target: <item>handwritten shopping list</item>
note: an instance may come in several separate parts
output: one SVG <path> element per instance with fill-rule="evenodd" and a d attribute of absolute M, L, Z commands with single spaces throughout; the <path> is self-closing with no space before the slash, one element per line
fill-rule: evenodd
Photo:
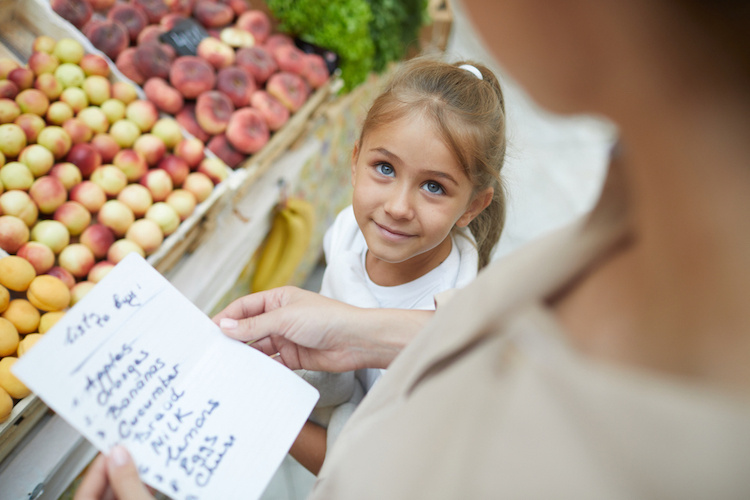
<path fill-rule="evenodd" d="M 297 435 L 318 398 L 317 391 L 285 367 L 256 350 L 223 335 L 219 328 L 140 256 L 130 255 L 117 265 L 85 298 L 78 303 L 12 368 L 16 376 L 100 450 L 106 452 L 116 443 L 124 444 L 132 454 L 145 482 L 174 499 L 259 498 Z"/>

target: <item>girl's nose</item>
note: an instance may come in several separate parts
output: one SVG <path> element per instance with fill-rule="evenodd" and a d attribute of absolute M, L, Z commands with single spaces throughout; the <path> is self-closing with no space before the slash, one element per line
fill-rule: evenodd
<path fill-rule="evenodd" d="M 395 189 L 386 200 L 385 207 L 385 211 L 395 220 L 411 219 L 414 214 L 413 204 L 410 198 L 410 194 L 407 189 Z"/>

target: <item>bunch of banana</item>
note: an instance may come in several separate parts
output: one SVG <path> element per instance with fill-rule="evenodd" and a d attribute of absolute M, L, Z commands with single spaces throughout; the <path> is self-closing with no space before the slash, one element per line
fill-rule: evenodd
<path fill-rule="evenodd" d="M 305 200 L 298 198 L 288 198 L 284 203 L 277 207 L 271 229 L 264 243 L 259 256 L 251 285 L 253 292 L 266 290 L 288 284 L 294 272 L 305 255 L 310 242 L 314 225 L 314 210 L 312 205 Z"/>

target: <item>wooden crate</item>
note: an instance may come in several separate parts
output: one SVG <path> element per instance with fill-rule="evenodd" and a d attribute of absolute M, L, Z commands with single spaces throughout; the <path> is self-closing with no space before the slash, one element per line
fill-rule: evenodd
<path fill-rule="evenodd" d="M 427 12 L 430 19 L 429 23 L 422 28 L 420 35 L 420 44 L 423 52 L 433 52 L 435 51 L 444 52 L 447 46 L 451 32 L 453 21 L 453 13 L 450 0 L 429 0 Z"/>

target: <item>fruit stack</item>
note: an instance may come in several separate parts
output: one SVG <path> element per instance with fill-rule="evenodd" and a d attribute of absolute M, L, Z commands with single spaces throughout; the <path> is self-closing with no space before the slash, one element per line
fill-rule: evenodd
<path fill-rule="evenodd" d="M 211 151 L 233 168 L 240 164 L 246 157 L 260 151 L 270 138 L 306 101 L 312 90 L 322 86 L 330 79 L 327 65 L 320 55 L 303 53 L 288 35 L 273 32 L 271 19 L 264 11 L 252 8 L 248 0 L 132 0 L 128 2 L 109 0 L 50 0 L 53 10 L 80 29 L 94 45 L 110 57 L 123 74 L 143 87 L 147 97 L 159 110 L 173 115 L 187 131 L 204 142 Z M 195 44 L 195 54 L 180 55 L 172 45 L 162 42 L 160 37 L 188 18 L 196 20 L 206 37 Z"/>
<path fill-rule="evenodd" d="M 182 128 L 173 117 L 161 117 L 153 102 L 139 98 L 136 88 L 130 83 L 110 80 L 110 63 L 101 56 L 85 52 L 81 43 L 71 38 L 57 40 L 40 35 L 33 42 L 32 53 L 25 66 L 7 58 L 0 58 L 0 249 L 28 260 L 38 275 L 47 274 L 59 277 L 71 290 L 75 297 L 88 290 L 129 252 L 147 256 L 161 246 L 164 238 L 174 232 L 178 227 L 230 172 L 224 163 L 212 155 L 206 156 L 200 140 L 183 136 Z"/>
<path fill-rule="evenodd" d="M 0 257 L 0 422 L 7 420 L 15 404 L 30 394 L 29 389 L 12 374 L 10 370 L 14 363 L 47 331 L 61 318 L 74 296 L 61 279 L 51 275 L 38 275 L 30 262 L 18 256 Z"/>

